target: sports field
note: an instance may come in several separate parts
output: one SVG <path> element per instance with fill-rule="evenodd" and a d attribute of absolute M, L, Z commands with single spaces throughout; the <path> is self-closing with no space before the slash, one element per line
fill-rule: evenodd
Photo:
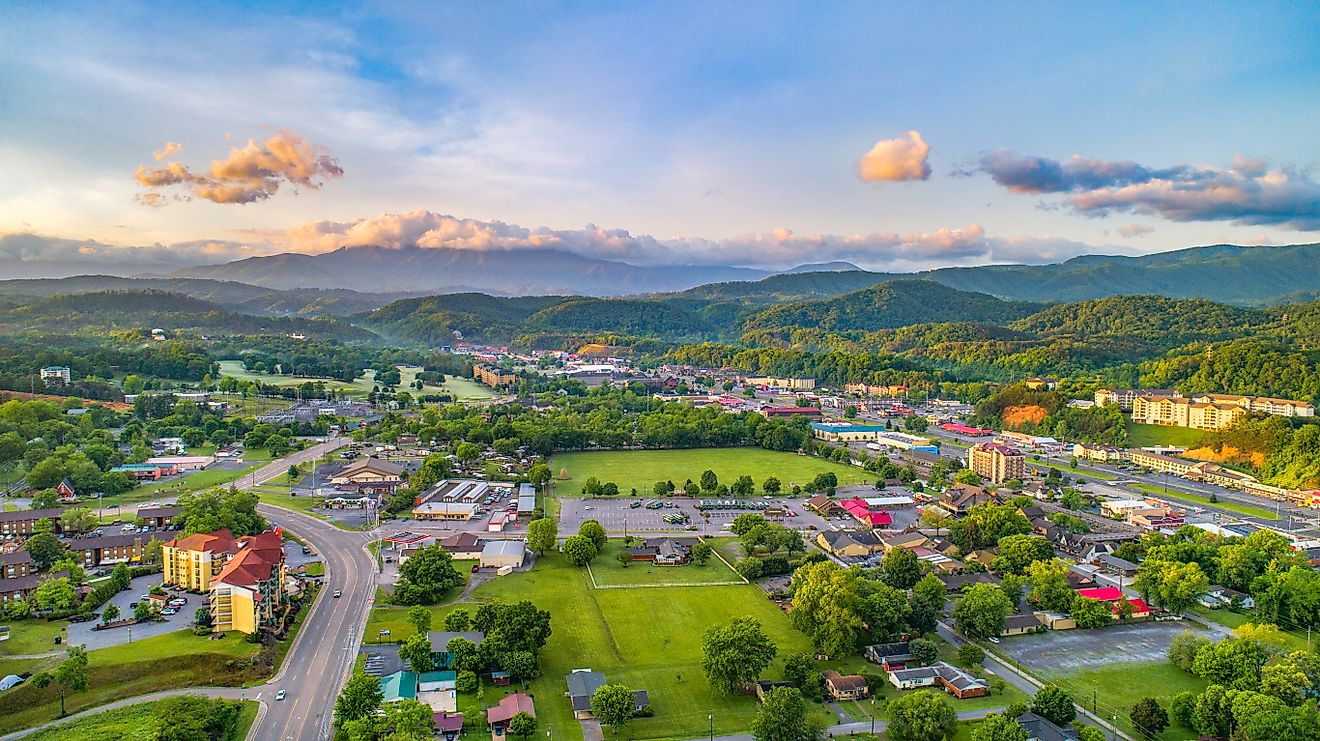
<path fill-rule="evenodd" d="M 360 377 L 350 383 L 319 378 L 251 372 L 246 369 L 240 360 L 223 360 L 219 362 L 222 376 L 229 376 L 241 381 L 255 381 L 274 386 L 296 386 L 306 382 L 323 382 L 327 388 L 367 395 L 374 386 L 374 372 L 369 369 Z M 455 395 L 459 401 L 480 401 L 493 398 L 493 391 L 469 379 L 446 376 L 446 382 L 441 386 L 428 384 L 423 387 L 421 394 L 434 394 L 447 393 Z M 399 389 L 415 393 L 411 387 L 421 367 L 400 365 L 399 369 L 401 378 Z"/>
<path fill-rule="evenodd" d="M 786 493 L 793 484 L 806 485 L 820 472 L 835 472 L 840 484 L 870 483 L 875 475 L 860 468 L 814 457 L 757 448 L 702 448 L 678 450 L 575 452 L 555 454 L 550 461 L 556 492 L 560 496 L 581 497 L 581 487 L 593 475 L 602 482 L 615 482 L 624 496 L 636 487 L 640 496 L 650 496 L 655 482 L 672 479 L 679 488 L 688 478 L 698 482 L 702 472 L 709 469 L 715 472 L 721 484 L 730 484 L 741 475 L 750 475 L 756 483 L 758 495 L 763 481 L 772 476 L 779 479 Z M 567 469 L 569 480 L 558 480 L 561 469 Z"/>

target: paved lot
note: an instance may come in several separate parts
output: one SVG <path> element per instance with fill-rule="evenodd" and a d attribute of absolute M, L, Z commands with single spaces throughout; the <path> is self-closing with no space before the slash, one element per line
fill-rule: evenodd
<path fill-rule="evenodd" d="M 1064 672 L 1109 666 L 1117 661 L 1132 662 L 1164 661 L 1170 644 L 1174 637 L 1189 629 L 1212 638 L 1218 637 L 1210 632 L 1198 631 L 1195 626 L 1185 621 L 1156 623 L 1147 622 L 1113 626 L 1095 630 L 1061 630 L 1032 635 L 1001 638 L 1000 648 L 1029 669 L 1046 672 Z"/>
<path fill-rule="evenodd" d="M 582 522 L 588 519 L 596 519 L 611 533 L 679 532 L 684 531 L 698 532 L 708 535 L 717 535 L 739 515 L 758 511 L 736 509 L 699 511 L 696 506 L 696 501 L 685 498 L 662 499 L 667 506 L 660 509 L 632 508 L 630 496 L 614 499 L 561 499 L 560 532 L 576 532 Z M 825 530 L 856 526 L 852 518 L 840 517 L 827 520 L 804 508 L 805 498 L 783 498 L 770 500 L 796 513 L 796 516 L 782 518 L 782 524 L 800 530 Z M 891 510 L 895 529 L 901 529 L 918 517 L 914 508 Z M 671 524 L 663 521 L 664 515 L 677 512 L 687 513 L 694 530 L 683 524 Z M 643 503 L 649 499 L 639 498 Z"/>
<path fill-rule="evenodd" d="M 89 650 L 124 644 L 133 641 L 173 632 L 189 627 L 192 622 L 196 608 L 202 605 L 203 596 L 166 590 L 171 597 L 185 597 L 188 601 L 175 616 L 164 616 L 164 622 L 141 623 L 126 627 L 103 630 L 92 630 L 99 620 L 68 624 L 68 641 L 73 644 L 85 644 Z M 162 575 L 157 574 L 135 578 L 129 589 L 119 593 L 109 601 L 120 608 L 121 617 L 131 617 L 134 611 L 129 604 L 139 601 L 147 594 L 151 587 L 162 583 Z"/>

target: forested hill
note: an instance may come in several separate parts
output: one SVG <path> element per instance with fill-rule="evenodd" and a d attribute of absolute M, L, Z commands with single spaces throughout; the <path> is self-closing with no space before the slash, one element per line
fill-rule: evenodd
<path fill-rule="evenodd" d="M 1043 336 L 1073 335 L 1082 338 L 1100 336 L 1122 336 L 1145 339 L 1164 339 L 1173 344 L 1194 340 L 1217 340 L 1240 336 L 1243 332 L 1263 326 L 1271 320 L 1266 312 L 1222 304 L 1200 299 L 1174 299 L 1161 296 L 1121 296 L 1057 305 L 1010 324 L 1011 328 Z"/>

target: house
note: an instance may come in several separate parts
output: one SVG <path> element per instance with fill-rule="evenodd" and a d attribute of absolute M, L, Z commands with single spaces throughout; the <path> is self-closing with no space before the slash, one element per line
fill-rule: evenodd
<path fill-rule="evenodd" d="M 865 500 L 855 498 L 841 502 L 841 506 L 848 514 L 861 523 L 869 527 L 889 527 L 892 523 L 892 518 L 888 511 L 872 509 Z"/>
<path fill-rule="evenodd" d="M 450 666 L 453 658 L 448 649 L 449 643 L 456 638 L 462 638 L 479 647 L 484 640 L 484 632 L 474 631 L 451 632 L 447 631 L 429 631 L 428 637 L 435 662 L 437 666 L 442 668 Z"/>
<path fill-rule="evenodd" d="M 1125 577 L 1134 577 L 1137 571 L 1138 565 L 1131 562 L 1107 553 L 1096 555 L 1092 563 L 1097 566 L 1103 571 Z"/>
<path fill-rule="evenodd" d="M 532 698 L 523 693 L 516 693 L 503 697 L 499 703 L 487 710 L 487 721 L 492 733 L 492 741 L 504 741 L 509 721 L 520 712 L 526 713 L 534 717 L 537 716 Z"/>
<path fill-rule="evenodd" d="M 1213 584 L 1208 587 L 1206 592 L 1196 599 L 1200 604 L 1211 609 L 1226 607 L 1238 607 L 1252 610 L 1255 606 L 1254 598 L 1250 595 L 1217 584 Z"/>
<path fill-rule="evenodd" d="M 926 546 L 932 539 L 917 531 L 911 531 L 884 538 L 882 542 L 884 552 L 887 554 L 896 548 L 913 549 Z"/>
<path fill-rule="evenodd" d="M 337 485 L 349 484 L 358 485 L 388 483 L 401 483 L 405 470 L 404 466 L 390 462 L 368 457 L 351 463 L 330 478 L 331 483 Z"/>
<path fill-rule="evenodd" d="M 453 559 L 470 560 L 479 559 L 484 547 L 482 541 L 473 533 L 465 531 L 438 540 L 437 544 L 451 555 Z"/>
<path fill-rule="evenodd" d="M 908 662 L 914 661 L 915 657 L 911 652 L 909 641 L 868 645 L 863 652 L 867 661 L 880 665 L 886 671 L 905 668 Z"/>
<path fill-rule="evenodd" d="M 379 678 L 379 682 L 382 694 L 382 703 L 388 704 L 417 699 L 418 674 L 410 671 L 401 670 Z"/>
<path fill-rule="evenodd" d="M 864 558 L 881 550 L 882 545 L 879 539 L 868 531 L 832 530 L 834 531 L 822 531 L 817 534 L 816 542 L 824 550 L 841 558 Z"/>
<path fill-rule="evenodd" d="M 1150 617 L 1151 609 L 1139 598 L 1127 598 L 1118 587 L 1104 587 L 1098 588 L 1075 590 L 1079 596 L 1094 599 L 1111 604 L 1113 613 L 1112 617 L 1116 620 L 1120 619 L 1120 605 L 1125 601 L 1131 606 L 1132 610 L 1131 618 L 1138 619 Z"/>
<path fill-rule="evenodd" d="M 486 543 L 482 550 L 479 561 L 481 567 L 496 568 L 517 568 L 522 566 L 526 555 L 526 546 L 524 542 L 513 540 L 494 540 Z"/>
<path fill-rule="evenodd" d="M 35 525 L 43 519 L 51 521 L 55 534 L 62 532 L 60 518 L 64 511 L 60 508 L 42 509 L 0 512 L 0 536 L 6 536 L 29 535 L 33 533 Z"/>
<path fill-rule="evenodd" d="M 788 681 L 774 681 L 762 679 L 755 682 L 755 691 L 758 698 L 761 702 L 765 702 L 766 696 L 772 691 L 777 688 L 795 688 L 798 686 L 796 682 Z"/>
<path fill-rule="evenodd" d="M 60 503 L 74 503 L 78 499 L 77 494 L 71 482 L 66 477 L 56 485 L 55 490 L 57 494 L 57 498 Z"/>
<path fill-rule="evenodd" d="M 697 541 L 692 539 L 670 538 L 646 539 L 640 543 L 626 548 L 627 552 L 632 556 L 633 560 L 650 561 L 658 565 L 680 565 L 689 563 L 692 545 Z"/>
<path fill-rule="evenodd" d="M 1025 458 L 1019 449 L 998 443 L 977 443 L 967 450 L 967 466 L 984 480 L 996 484 L 1000 484 L 1013 479 L 1022 480 L 1025 476 Z"/>
<path fill-rule="evenodd" d="M 1066 577 L 1070 589 L 1077 590 L 1090 588 L 1096 586 L 1097 582 L 1091 575 L 1077 570 L 1074 566 L 1067 572 Z"/>
<path fill-rule="evenodd" d="M 433 729 L 446 741 L 455 741 L 460 737 L 463 727 L 464 718 L 463 713 L 443 711 L 433 712 L 432 721 Z"/>
<path fill-rule="evenodd" d="M 182 513 L 182 508 L 174 506 L 146 506 L 137 508 L 136 517 L 141 520 L 147 525 L 158 528 L 167 528 L 172 526 L 175 518 Z"/>
<path fill-rule="evenodd" d="M 859 675 L 843 675 L 833 670 L 825 670 L 821 675 L 825 685 L 825 689 L 834 700 L 838 701 L 855 700 L 867 697 L 869 693 L 869 689 L 865 679 Z"/>
<path fill-rule="evenodd" d="M 992 565 L 994 560 L 999 555 L 995 547 L 990 549 L 982 549 L 973 551 L 967 554 L 964 560 L 969 563 L 978 563 L 988 568 Z"/>
<path fill-rule="evenodd" d="M 989 572 L 977 572 L 975 573 L 953 574 L 941 574 L 936 576 L 943 582 L 947 593 L 959 593 L 977 584 L 999 585 L 1002 580 L 994 574 Z"/>
<path fill-rule="evenodd" d="M 1026 729 L 1028 741 L 1076 741 L 1078 735 L 1076 731 L 1069 727 L 1062 727 L 1043 717 L 1031 712 L 1027 712 L 1017 717 L 1017 722 Z"/>
<path fill-rule="evenodd" d="M 0 579 L 5 579 L 25 577 L 36 572 L 32 563 L 30 554 L 25 549 L 13 552 L 0 554 Z"/>
<path fill-rule="evenodd" d="M 591 710 L 591 698 L 595 691 L 606 683 L 604 675 L 587 669 L 582 670 L 575 670 L 566 677 L 566 681 L 568 689 L 567 693 L 575 718 L 580 720 L 593 718 Z"/>
<path fill-rule="evenodd" d="M 989 695 L 988 683 L 958 668 L 943 662 L 937 662 L 929 666 L 890 670 L 888 674 L 890 683 L 900 690 L 904 690 L 938 686 L 959 699 L 965 699 Z"/>
<path fill-rule="evenodd" d="M 1042 625 L 1040 620 L 1033 613 L 1019 613 L 1006 616 L 1004 620 L 1004 625 L 1001 635 L 1006 636 L 1021 635 L 1035 632 Z"/>
<path fill-rule="evenodd" d="M 974 505 L 988 503 L 994 501 L 994 495 L 982 487 L 961 483 L 956 483 L 938 499 L 937 505 L 955 517 L 965 515 Z"/>

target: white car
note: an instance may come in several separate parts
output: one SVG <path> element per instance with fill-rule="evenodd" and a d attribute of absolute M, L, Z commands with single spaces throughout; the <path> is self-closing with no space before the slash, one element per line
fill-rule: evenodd
<path fill-rule="evenodd" d="M 286 690 L 281 689 L 276 693 L 275 700 L 278 701 L 283 701 L 286 696 Z"/>
<path fill-rule="evenodd" d="M 170 616 L 174 615 L 178 613 L 178 609 L 175 607 L 167 607 L 161 611 L 161 615 L 166 616 Z"/>

